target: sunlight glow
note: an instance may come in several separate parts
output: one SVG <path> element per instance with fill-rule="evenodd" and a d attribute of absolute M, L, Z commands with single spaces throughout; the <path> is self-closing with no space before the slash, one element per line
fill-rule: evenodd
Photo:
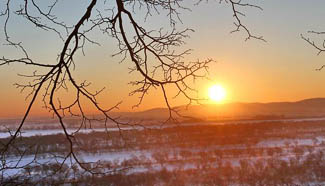
<path fill-rule="evenodd" d="M 226 96 L 226 92 L 224 88 L 220 85 L 214 85 L 210 87 L 208 91 L 209 95 L 209 97 L 212 101 L 216 102 L 220 102 L 224 100 Z"/>

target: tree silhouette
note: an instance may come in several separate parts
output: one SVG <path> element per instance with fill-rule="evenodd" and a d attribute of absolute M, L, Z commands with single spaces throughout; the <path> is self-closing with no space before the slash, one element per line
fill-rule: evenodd
<path fill-rule="evenodd" d="M 196 91 L 188 82 L 196 79 L 205 77 L 212 59 L 193 61 L 184 61 L 184 57 L 189 54 L 190 50 L 179 52 L 175 51 L 184 44 L 184 39 L 188 37 L 192 29 L 177 30 L 176 26 L 181 19 L 180 10 L 187 9 L 180 0 L 117 0 L 110 2 L 101 2 L 103 7 L 99 7 L 97 0 L 89 0 L 88 5 L 76 22 L 72 25 L 58 19 L 54 9 L 60 8 L 62 2 L 58 0 L 53 1 L 47 6 L 41 6 L 39 2 L 35 0 L 16 1 L 12 0 L 4 0 L 5 6 L 0 15 L 3 19 L 5 40 L 4 44 L 14 47 L 22 54 L 18 59 L 4 56 L 0 60 L 0 66 L 9 65 L 13 63 L 31 66 L 36 69 L 34 73 L 25 75 L 19 75 L 31 80 L 26 84 L 16 83 L 15 86 L 22 91 L 29 91 L 27 95 L 29 103 L 25 113 L 18 127 L 6 143 L 1 144 L 1 171 L 10 169 L 21 168 L 19 164 L 11 165 L 6 161 L 10 151 L 15 150 L 23 157 L 26 150 L 22 150 L 17 147 L 15 142 L 21 134 L 21 129 L 25 123 L 37 98 L 41 98 L 45 108 L 58 119 L 70 147 L 70 151 L 61 159 L 61 166 L 71 158 L 82 168 L 88 172 L 94 174 L 98 173 L 95 168 L 90 168 L 86 163 L 81 161 L 74 152 L 74 133 L 68 133 L 64 120 L 66 116 L 81 118 L 80 128 L 84 126 L 86 122 L 101 121 L 105 127 L 108 122 L 114 122 L 118 128 L 124 125 L 135 125 L 134 123 L 122 121 L 111 115 L 112 111 L 118 108 L 120 102 L 109 108 L 102 108 L 96 98 L 104 90 L 90 91 L 90 83 L 86 80 L 81 82 L 77 82 L 72 72 L 79 63 L 75 59 L 76 54 L 84 51 L 87 44 L 100 45 L 97 41 L 92 40 L 88 35 L 98 28 L 106 36 L 115 39 L 118 49 L 117 55 L 122 56 L 123 60 L 132 62 L 133 66 L 130 72 L 139 74 L 141 78 L 129 82 L 134 88 L 130 95 L 139 95 L 139 102 L 134 106 L 139 106 L 149 90 L 158 88 L 162 91 L 166 106 L 169 110 L 169 119 L 165 122 L 174 122 L 174 115 L 179 115 L 178 111 L 174 109 L 168 98 L 167 86 L 172 85 L 177 91 L 177 96 L 184 96 L 190 104 L 194 102 L 199 103 L 203 99 L 193 95 Z M 22 42 L 11 37 L 11 33 L 8 23 L 16 21 L 11 15 L 19 16 L 29 23 L 42 30 L 55 33 L 62 42 L 62 46 L 57 59 L 50 63 L 36 62 L 30 55 Z M 226 3 L 233 12 L 235 29 L 231 32 L 243 31 L 247 34 L 246 39 L 256 39 L 264 41 L 263 37 L 253 35 L 240 18 L 245 15 L 241 9 L 246 7 L 260 9 L 261 7 L 238 0 L 220 0 L 220 3 Z M 135 12 L 145 11 L 145 18 L 156 15 L 154 13 L 165 13 L 169 20 L 169 28 L 164 28 L 153 30 L 144 27 L 134 18 Z M 89 117 L 85 110 L 85 106 L 80 99 L 85 99 L 94 106 L 102 117 L 95 118 Z M 62 103 L 59 91 L 68 89 L 74 101 Z M 199 5 L 205 2 L 201 0 L 195 3 Z M 31 162 L 38 158 L 35 152 L 35 157 Z"/>
<path fill-rule="evenodd" d="M 308 34 L 311 35 L 318 36 L 318 40 L 316 39 L 311 39 L 308 37 L 302 34 L 301 33 L 301 38 L 305 41 L 317 51 L 317 55 L 319 55 L 324 52 L 325 52 L 325 39 L 322 39 L 323 35 L 325 35 L 325 32 L 321 31 L 315 31 L 311 30 L 313 31 L 308 31 Z M 318 69 L 315 70 L 323 70 L 321 69 L 325 68 L 325 65 L 323 65 L 318 68 Z"/>

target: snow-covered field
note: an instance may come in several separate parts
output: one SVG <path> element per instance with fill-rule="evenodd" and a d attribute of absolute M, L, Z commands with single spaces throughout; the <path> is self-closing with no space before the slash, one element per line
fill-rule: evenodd
<path fill-rule="evenodd" d="M 288 166 L 305 167 L 312 162 L 325 160 L 325 125 L 324 118 L 311 118 L 305 119 L 258 121 L 236 121 L 225 123 L 210 123 L 203 125 L 193 124 L 187 124 L 182 128 L 170 126 L 159 127 L 151 126 L 149 131 L 139 128 L 128 127 L 123 129 L 121 137 L 117 128 L 109 128 L 81 129 L 79 133 L 82 138 L 74 148 L 77 160 L 83 163 L 89 163 L 90 167 L 101 165 L 98 171 L 108 171 L 113 170 L 114 174 L 132 175 L 143 174 L 157 174 L 162 171 L 173 172 L 185 171 L 230 169 L 236 176 L 247 162 L 251 174 L 252 170 L 260 166 L 265 167 L 271 166 L 274 162 L 279 165 Z M 37 178 L 44 179 L 51 172 L 49 167 L 45 169 L 44 165 L 64 164 L 69 176 L 65 179 L 72 179 L 74 165 L 78 167 L 76 160 L 69 154 L 68 145 L 54 140 L 53 143 L 40 143 L 40 150 L 37 154 L 27 153 L 21 157 L 10 153 L 2 163 L 2 168 L 1 172 L 4 178 L 8 177 L 32 175 L 44 175 Z M 35 139 L 45 140 L 59 139 L 64 138 L 60 129 L 51 130 L 24 130 L 21 135 L 26 144 Z M 316 171 L 317 179 L 309 178 L 309 183 L 322 183 L 322 174 L 320 178 Z M 0 136 L 4 140 L 11 135 L 3 131 Z M 102 138 L 106 132 L 112 135 L 109 140 Z M 315 171 L 312 167 L 308 167 L 306 173 L 311 174 Z M 68 129 L 68 133 L 73 133 L 76 129 Z M 75 170 L 84 171 L 81 166 Z M 57 153 L 52 149 L 58 149 Z M 223 179 L 231 179 L 224 176 Z"/>
<path fill-rule="evenodd" d="M 271 123 L 288 123 L 286 122 L 295 123 L 306 122 L 325 121 L 325 117 L 319 117 L 315 118 L 309 118 L 287 119 L 282 119 L 260 120 L 246 120 L 230 121 L 214 122 L 196 123 L 198 122 L 192 123 L 181 124 L 187 126 L 208 125 L 212 125 L 247 124 Z M 59 123 L 52 124 L 54 123 L 48 125 L 40 123 L 40 124 L 28 126 L 22 130 L 20 136 L 24 137 L 37 136 L 47 135 L 64 134 L 64 132 L 61 127 Z M 68 134 L 72 134 L 76 132 L 81 133 L 101 132 L 110 131 L 119 131 L 120 129 L 116 127 L 112 127 L 104 128 L 101 127 L 97 128 L 81 128 L 80 130 L 76 129 L 67 129 Z M 14 134 L 16 125 L 7 125 L 5 123 L 0 126 L 0 138 L 7 138 Z M 174 127 L 178 125 L 167 125 L 159 126 L 155 125 L 151 125 L 144 128 L 151 129 L 158 129 L 163 128 Z M 121 127 L 122 130 L 143 130 L 144 126 L 136 126 L 130 127 Z M 44 127 L 48 126 L 57 127 L 54 129 L 28 129 L 33 128 L 39 127 L 40 128 Z M 10 127 L 10 132 L 7 131 Z"/>

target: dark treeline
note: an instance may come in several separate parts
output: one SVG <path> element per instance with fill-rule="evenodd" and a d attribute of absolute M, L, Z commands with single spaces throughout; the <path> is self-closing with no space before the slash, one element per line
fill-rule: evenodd
<path fill-rule="evenodd" d="M 118 131 L 82 133 L 77 133 L 75 136 L 76 143 L 75 147 L 77 152 L 89 152 L 93 153 L 102 152 L 111 152 L 123 150 L 140 150 L 151 149 L 156 147 L 175 148 L 207 148 L 215 146 L 234 145 L 245 145 L 245 147 L 252 147 L 258 143 L 266 140 L 299 139 L 310 137 L 310 135 L 319 136 L 324 136 L 325 132 L 325 125 L 321 122 L 306 122 L 302 123 L 293 122 L 291 123 L 269 123 L 251 124 L 211 125 L 183 126 L 159 129 L 133 130 L 126 130 L 121 133 Z M 23 149 L 29 148 L 28 154 L 33 154 L 36 149 L 40 153 L 66 152 L 69 146 L 63 133 L 54 135 L 23 137 L 19 138 L 16 142 L 16 147 Z M 4 144 L 8 139 L 0 139 L 0 143 Z M 15 154 L 16 149 L 11 149 L 13 154 Z"/>

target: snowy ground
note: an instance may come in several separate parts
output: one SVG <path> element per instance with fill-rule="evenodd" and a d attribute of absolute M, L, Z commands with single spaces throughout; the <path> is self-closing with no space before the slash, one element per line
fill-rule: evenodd
<path fill-rule="evenodd" d="M 112 151 L 108 149 L 103 149 L 99 152 L 94 153 L 76 152 L 78 159 L 83 162 L 100 162 L 109 163 L 115 169 L 119 169 L 128 168 L 123 172 L 127 175 L 131 175 L 135 173 L 158 171 L 165 169 L 169 171 L 197 169 L 198 167 L 207 166 L 207 161 L 209 167 L 217 167 L 221 164 L 229 164 L 234 167 L 240 167 L 243 160 L 253 164 L 259 161 L 267 162 L 268 160 L 273 159 L 289 162 L 294 159 L 303 162 L 310 155 L 320 153 L 325 153 L 325 133 L 320 132 L 319 128 L 311 126 L 305 129 L 295 136 L 295 131 L 284 131 L 278 130 L 268 132 L 269 137 L 260 140 L 255 144 L 248 145 L 244 142 L 236 144 L 222 145 L 218 144 L 207 147 L 198 145 L 195 148 L 186 146 L 174 147 L 171 148 L 155 146 L 144 149 L 121 149 Z M 58 163 L 62 163 L 63 159 L 56 157 L 52 154 L 38 154 L 36 158 L 32 155 L 26 155 L 21 158 L 11 156 L 7 157 L 5 164 L 8 167 L 23 167 L 15 169 L 6 169 L 0 172 L 4 177 L 8 177 L 19 174 L 24 174 L 24 165 L 35 166 L 45 164 Z M 277 120 L 259 121 L 235 121 L 230 124 L 240 124 L 253 123 L 257 125 L 260 123 L 272 123 L 277 122 L 284 123 L 289 122 L 298 124 L 308 122 L 321 121 L 325 120 L 325 118 L 310 118 L 306 119 Z M 61 134 L 64 132 L 58 128 L 51 130 L 25 130 L 21 135 L 24 137 L 37 136 L 44 136 L 57 134 Z M 95 129 L 81 129 L 79 132 L 92 135 L 92 132 L 106 132 L 105 128 L 97 128 Z M 69 159 L 64 163 L 69 167 L 77 162 L 73 159 Z M 1 132 L 0 138 L 6 138 L 10 136 L 8 132 Z M 119 130 L 116 128 L 109 128 L 108 131 L 115 132 Z M 294 134 L 289 137 L 280 135 L 288 133 Z M 126 130 L 135 130 L 131 126 L 123 129 Z M 216 125 L 225 125 L 231 123 L 215 123 Z M 69 128 L 68 132 L 72 133 L 76 131 Z M 221 155 L 217 154 L 216 151 L 225 152 Z M 137 128 L 138 132 L 142 132 L 141 128 Z M 193 123 L 188 125 L 196 126 L 197 124 Z M 191 154 L 186 156 L 181 154 L 187 154 Z M 212 126 L 214 123 L 207 124 Z M 151 127 L 157 129 L 157 126 Z"/>

